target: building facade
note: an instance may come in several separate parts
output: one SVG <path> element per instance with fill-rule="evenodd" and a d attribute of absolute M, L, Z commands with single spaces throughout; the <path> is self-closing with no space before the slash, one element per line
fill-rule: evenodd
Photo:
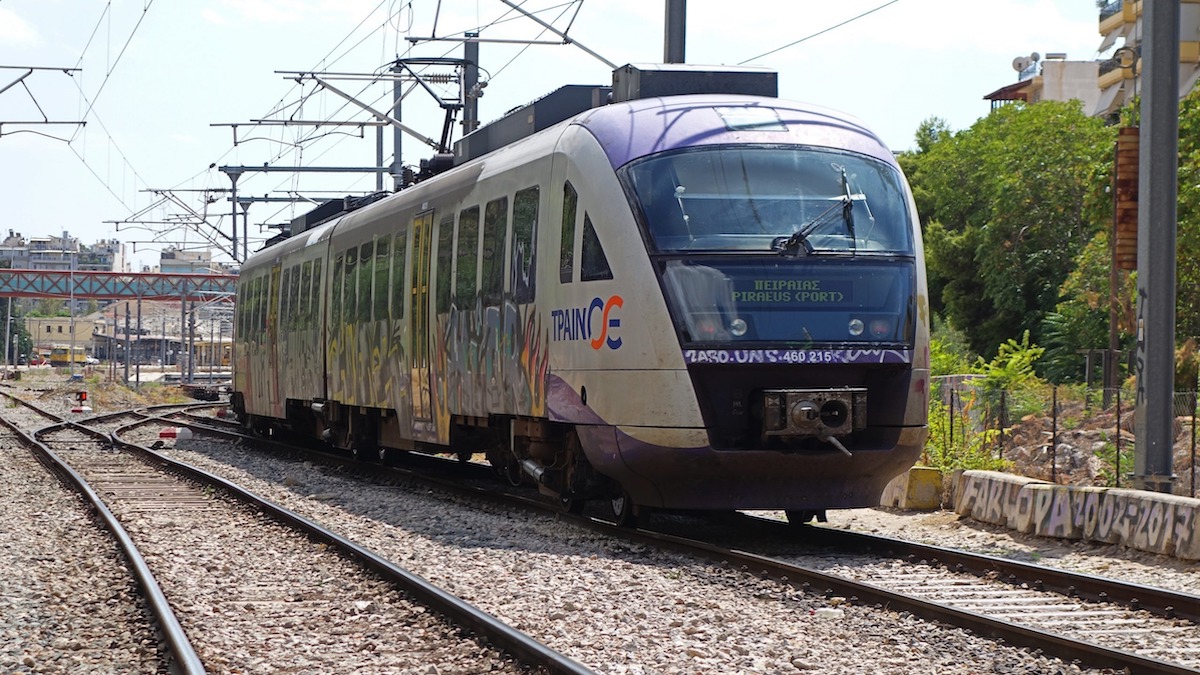
<path fill-rule="evenodd" d="M 117 240 L 101 240 L 90 246 L 81 244 L 78 239 L 65 232 L 60 236 L 40 236 L 27 239 L 18 232 L 9 229 L 7 236 L 0 245 L 0 268 L 58 271 L 87 271 L 128 272 L 124 244 Z"/>
<path fill-rule="evenodd" d="M 1015 101 L 1034 103 L 1043 100 L 1080 100 L 1085 114 L 1110 120 L 1141 91 L 1139 81 L 1143 76 L 1141 45 L 1144 35 L 1142 23 L 1144 0 L 1111 0 L 1099 8 L 1099 33 L 1102 38 L 1097 52 L 1109 57 L 1091 61 L 1068 61 L 1065 54 L 1047 54 L 1044 60 L 1037 53 L 1015 58 L 1012 66 L 1019 72 L 1018 81 L 984 96 L 994 108 Z M 1180 0 L 1179 98 L 1185 97 L 1200 81 L 1200 0 Z"/>
<path fill-rule="evenodd" d="M 1100 9 L 1099 29 L 1102 39 L 1098 52 L 1104 53 L 1115 47 L 1114 56 L 1101 64 L 1098 80 L 1099 98 L 1091 112 L 1094 116 L 1111 117 L 1140 92 L 1138 80 L 1142 71 L 1140 47 L 1144 34 L 1142 23 L 1144 0 L 1112 0 Z M 1200 0 L 1181 0 L 1179 29 L 1180 49 L 1179 98 L 1191 91 L 1200 79 Z"/>

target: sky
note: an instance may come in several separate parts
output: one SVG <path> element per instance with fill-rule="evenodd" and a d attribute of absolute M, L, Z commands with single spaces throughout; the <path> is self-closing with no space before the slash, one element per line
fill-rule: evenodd
<path fill-rule="evenodd" d="M 478 114 L 484 124 L 565 84 L 611 84 L 612 64 L 663 62 L 665 0 L 122 0 L 0 0 L 0 237 L 10 230 L 28 237 L 67 233 L 86 244 L 113 239 L 123 242 L 134 272 L 156 264 L 162 248 L 211 251 L 214 260 L 230 261 L 230 177 L 221 167 L 365 167 L 377 165 L 377 133 L 374 127 L 256 124 L 255 120 L 364 121 L 371 115 L 296 73 L 341 73 L 329 83 L 381 111 L 391 105 L 391 85 L 357 77 L 386 71 L 397 58 L 462 56 L 462 33 L 479 32 L 484 88 Z M 991 109 L 983 95 L 1017 81 L 1014 57 L 1059 52 L 1076 61 L 1102 58 L 1095 0 L 844 0 L 834 3 L 811 0 L 693 0 L 687 3 L 686 61 L 690 64 L 760 66 L 779 72 L 779 97 L 831 107 L 859 118 L 895 151 L 911 149 L 920 122 L 937 116 L 956 131 L 968 128 Z M 376 190 L 374 174 L 246 171 L 237 181 L 238 194 L 267 198 L 248 207 L 250 250 L 279 231 L 272 228 L 312 209 L 313 201 L 286 202 L 296 194 L 315 201 Z M 421 135 L 440 136 L 444 116 L 432 95 L 418 88 L 404 96 L 402 120 Z M 404 164 L 415 165 L 433 151 L 407 135 L 400 154 Z M 392 162 L 392 133 L 383 142 L 385 165 Z M 439 87 L 438 96 L 457 97 L 457 87 Z M 41 119 L 64 124 L 19 124 Z M 543 25 L 569 36 L 570 45 Z"/>

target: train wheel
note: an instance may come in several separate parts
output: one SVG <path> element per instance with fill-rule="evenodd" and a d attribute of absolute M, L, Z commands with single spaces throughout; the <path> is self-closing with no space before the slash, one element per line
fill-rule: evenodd
<path fill-rule="evenodd" d="M 353 460 L 361 462 L 371 462 L 375 461 L 382 449 L 372 451 L 371 449 L 364 447 L 362 443 L 356 442 L 351 444 L 350 450 Z"/>
<path fill-rule="evenodd" d="M 637 523 L 637 515 L 636 508 L 631 497 L 626 492 L 622 491 L 619 495 L 612 498 L 610 504 L 613 520 L 616 525 L 620 527 L 635 527 Z"/>
<path fill-rule="evenodd" d="M 389 467 L 393 462 L 392 455 L 387 448 L 380 446 L 377 452 L 379 463 Z"/>
<path fill-rule="evenodd" d="M 587 501 L 580 499 L 565 495 L 560 495 L 559 500 L 559 504 L 562 511 L 574 515 L 582 515 Z"/>
<path fill-rule="evenodd" d="M 524 474 L 521 469 L 515 458 L 510 458 L 504 466 L 503 471 L 504 476 L 512 486 L 520 486 L 524 478 Z"/>
<path fill-rule="evenodd" d="M 787 510 L 785 511 L 789 524 L 798 526 L 807 524 L 811 522 L 815 519 L 824 522 L 824 513 L 814 510 Z"/>

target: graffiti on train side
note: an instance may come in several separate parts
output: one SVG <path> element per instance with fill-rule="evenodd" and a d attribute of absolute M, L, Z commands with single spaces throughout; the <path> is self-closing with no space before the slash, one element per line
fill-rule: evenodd
<path fill-rule="evenodd" d="M 401 322 L 375 321 L 353 325 L 344 324 L 331 330 L 328 346 L 328 355 L 330 367 L 330 399 L 353 405 L 395 410 L 403 422 L 411 419 L 411 406 L 409 396 L 409 384 L 411 379 L 403 345 L 405 324 Z M 319 365 L 315 353 L 313 361 Z"/>
<path fill-rule="evenodd" d="M 484 417 L 492 413 L 539 416 L 544 414 L 546 389 L 549 372 L 549 356 L 540 319 L 532 305 L 524 308 L 507 301 L 500 307 L 480 307 L 478 300 L 473 311 L 462 311 L 453 305 L 449 314 L 438 317 L 433 363 L 435 388 L 434 407 L 439 435 L 448 434 L 450 414 Z"/>
<path fill-rule="evenodd" d="M 1054 537 L 1110 543 L 1191 560 L 1200 559 L 1200 499 L 1133 490 L 1064 486 L 1026 479 L 1023 484 L 1011 479 L 1018 477 L 994 475 L 989 472 L 969 472 L 963 476 L 957 501 L 956 512 L 981 520 L 1007 525 L 1022 532 Z"/>

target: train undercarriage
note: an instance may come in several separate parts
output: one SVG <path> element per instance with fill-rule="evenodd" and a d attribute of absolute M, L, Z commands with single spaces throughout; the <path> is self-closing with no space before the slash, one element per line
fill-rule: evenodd
<path fill-rule="evenodd" d="M 622 526 L 634 525 L 639 510 L 617 482 L 597 472 L 588 461 L 573 426 L 541 419 L 503 416 L 478 417 L 452 416 L 450 445 L 416 441 L 401 434 L 395 411 L 343 405 L 330 401 L 288 401 L 283 419 L 248 414 L 239 395 L 235 393 L 232 405 L 242 425 L 259 435 L 289 434 L 306 439 L 318 439 L 333 449 L 347 453 L 357 461 L 391 464 L 404 451 L 453 456 L 465 463 L 481 453 L 497 473 L 514 486 L 524 485 L 536 487 L 540 493 L 552 498 L 567 513 L 581 514 L 589 501 L 602 501 L 609 508 L 611 520 Z"/>

